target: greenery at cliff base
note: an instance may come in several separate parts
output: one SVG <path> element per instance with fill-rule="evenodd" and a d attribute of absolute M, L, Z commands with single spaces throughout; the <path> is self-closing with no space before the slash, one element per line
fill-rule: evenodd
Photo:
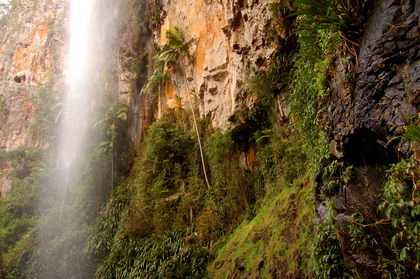
<path fill-rule="evenodd" d="M 267 278 L 310 277 L 324 278 L 343 277 L 349 274 L 340 250 L 340 234 L 342 229 L 334 225 L 331 217 L 318 227 L 315 226 L 312 177 L 318 164 L 328 153 L 327 137 L 321 128 L 322 100 L 328 93 L 327 77 L 335 46 L 344 46 L 346 52 L 353 53 L 360 31 L 358 25 L 350 25 L 349 29 L 340 21 L 345 1 L 318 1 L 321 5 L 327 2 L 344 3 L 334 14 L 317 10 L 314 18 L 306 9 L 294 14 L 302 19 L 296 34 L 299 45 L 292 65 L 280 70 L 275 64 L 268 72 L 256 74 L 243 91 L 244 97 L 254 96 L 256 101 L 253 107 L 243 106 L 230 119 L 236 128 L 231 131 L 212 128 L 208 118 L 193 120 L 196 107 L 168 109 L 162 117 L 149 127 L 148 133 L 134 159 L 128 152 L 126 138 L 127 108 L 119 104 L 107 106 L 96 119 L 95 131 L 101 134 L 102 140 L 88 156 L 89 160 L 85 167 L 83 186 L 74 203 L 68 210 L 80 213 L 82 208 L 89 209 L 90 214 L 78 215 L 84 222 L 71 221 L 67 226 L 67 233 L 58 234 L 52 243 L 51 250 L 70 249 L 72 239 L 80 239 L 68 257 L 50 263 L 51 276 L 59 277 L 69 273 L 74 278 L 88 276 L 99 278 L 221 278 L 244 276 Z M 9 197 L 0 200 L 0 224 L 1 270 L 6 278 L 29 278 L 39 275 L 43 267 L 35 259 L 43 250 L 35 247 L 39 212 L 35 212 L 33 202 L 50 174 L 51 166 L 38 165 L 39 150 L 24 149 L 0 156 L 19 163 L 15 169 L 15 179 Z M 399 231 L 390 244 L 398 257 L 397 264 L 404 275 L 404 264 L 418 270 L 419 253 L 418 154 L 393 166 L 389 171 L 389 182 L 385 187 L 384 202 L 381 207 Z M 290 84 L 291 93 L 286 99 L 293 113 L 280 122 L 275 108 L 276 91 L 285 84 Z M 354 243 L 369 245 L 375 241 L 366 233 L 363 222 L 356 215 L 350 233 Z M 75 258 L 85 259 L 84 274 L 70 271 L 78 269 L 72 264 Z M 150 82 L 162 83 L 165 65 Z M 315 1 L 297 1 L 298 5 L 317 6 Z M 93 193 L 101 193 L 92 201 L 86 198 Z M 316 29 L 308 30 L 320 21 L 326 21 Z M 200 155 L 200 139 L 202 140 L 204 156 Z M 206 186 L 205 175 L 209 176 L 210 187 Z M 347 18 L 361 18 L 350 14 Z M 240 163 L 248 159 L 252 164 Z"/>

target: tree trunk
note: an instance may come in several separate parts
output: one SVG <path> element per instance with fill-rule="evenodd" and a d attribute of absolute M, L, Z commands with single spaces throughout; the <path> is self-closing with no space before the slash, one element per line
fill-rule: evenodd
<path fill-rule="evenodd" d="M 186 75 L 185 70 L 185 66 L 183 62 L 182 60 L 181 62 L 182 66 L 182 70 L 187 90 L 189 101 L 191 112 L 192 112 L 193 120 L 196 132 L 200 153 L 205 180 L 209 190 L 211 188 L 207 175 L 207 173 L 205 165 L 204 155 L 199 132 L 196 120 L 196 118 L 192 101 L 191 94 L 189 90 L 189 84 Z"/>

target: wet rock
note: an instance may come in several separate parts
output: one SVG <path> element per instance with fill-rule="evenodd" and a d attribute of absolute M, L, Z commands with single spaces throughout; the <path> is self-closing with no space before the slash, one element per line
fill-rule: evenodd
<path fill-rule="evenodd" d="M 358 57 L 359 67 L 354 87 L 340 85 L 340 80 L 345 80 L 346 71 L 338 61 L 331 82 L 333 88 L 332 93 L 327 102 L 328 107 L 327 111 L 328 117 L 327 125 L 336 144 L 332 151 L 335 156 L 340 155 L 335 150 L 342 151 L 344 159 L 357 165 L 374 164 L 381 162 L 389 163 L 394 161 L 401 155 L 396 148 L 397 142 L 388 143 L 396 134 L 401 133 L 406 121 L 418 113 L 419 104 L 418 91 L 420 87 L 418 61 L 420 57 L 420 37 L 414 37 L 406 33 L 412 29 L 412 35 L 416 32 L 420 14 L 415 13 L 413 7 L 406 3 L 402 5 L 387 0 L 382 2 L 384 9 L 377 7 L 366 25 L 365 33 Z M 384 19 L 392 19 L 391 23 Z"/>
<path fill-rule="evenodd" d="M 327 124 L 331 137 L 330 151 L 332 155 L 347 164 L 353 165 L 352 177 L 348 184 L 328 191 L 319 190 L 329 181 L 320 174 L 316 180 L 318 189 L 315 195 L 316 207 L 319 218 L 317 222 L 322 222 L 328 215 L 327 200 L 333 200 L 333 210 L 338 214 L 333 221 L 338 225 L 346 227 L 354 214 L 361 215 L 367 224 L 373 224 L 384 217 L 376 210 L 380 203 L 386 178 L 386 170 L 390 163 L 398 161 L 401 157 L 410 155 L 407 142 L 390 139 L 403 132 L 403 128 L 411 118 L 418 114 L 420 101 L 420 79 L 419 68 L 420 36 L 418 36 L 419 8 L 417 1 L 403 1 L 384 0 L 376 7 L 367 23 L 358 57 L 359 65 L 353 86 L 347 86 L 339 81 L 346 80 L 346 70 L 339 62 L 338 56 L 331 78 L 332 92 L 327 101 Z M 381 278 L 381 272 L 378 266 L 378 258 L 373 249 L 360 246 L 350 247 L 351 237 L 344 229 L 342 236 L 342 249 L 347 266 L 357 271 L 359 275 L 365 278 Z M 392 253 L 387 244 L 395 233 L 392 226 L 369 226 L 369 233 L 381 240 L 378 247 L 392 259 Z"/>

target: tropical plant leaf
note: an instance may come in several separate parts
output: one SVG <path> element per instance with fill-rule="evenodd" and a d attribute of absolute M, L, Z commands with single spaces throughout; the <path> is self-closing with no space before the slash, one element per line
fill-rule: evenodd
<path fill-rule="evenodd" d="M 412 124 L 414 125 L 408 125 L 406 128 L 406 132 L 402 135 L 399 137 L 403 138 L 418 142 L 420 142 L 420 126 L 416 125 Z"/>

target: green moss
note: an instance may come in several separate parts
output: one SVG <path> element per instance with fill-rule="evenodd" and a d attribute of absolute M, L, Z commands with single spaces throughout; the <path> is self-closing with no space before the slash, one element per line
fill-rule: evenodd
<path fill-rule="evenodd" d="M 305 164 L 306 159 L 296 147 L 300 144 L 292 130 L 282 128 L 277 131 L 273 131 L 264 146 L 259 150 L 258 155 L 257 173 L 261 176 L 265 194 L 257 201 L 255 217 L 243 221 L 229 237 L 220 240 L 215 251 L 215 259 L 209 267 L 209 273 L 216 278 L 226 278 L 233 275 L 236 269 L 239 274 L 265 278 L 295 276 L 299 274 L 311 274 L 310 261 L 314 228 L 314 216 L 312 196 L 312 181 L 308 179 L 311 175 Z M 294 169 L 298 171 L 291 176 L 289 171 Z"/>
<path fill-rule="evenodd" d="M 244 264 L 244 269 L 241 274 L 249 274 L 253 277 L 261 276 L 262 278 L 283 277 L 292 276 L 298 274 L 310 274 L 309 260 L 311 253 L 311 240 L 314 229 L 313 221 L 314 215 L 312 208 L 312 196 L 310 183 L 306 182 L 302 189 L 296 185 L 285 186 L 277 195 L 268 198 L 263 203 L 255 218 L 250 221 L 244 221 L 225 242 L 224 246 L 216 252 L 216 258 L 209 268 L 209 273 L 215 278 L 226 278 L 239 268 L 234 265 Z"/>

